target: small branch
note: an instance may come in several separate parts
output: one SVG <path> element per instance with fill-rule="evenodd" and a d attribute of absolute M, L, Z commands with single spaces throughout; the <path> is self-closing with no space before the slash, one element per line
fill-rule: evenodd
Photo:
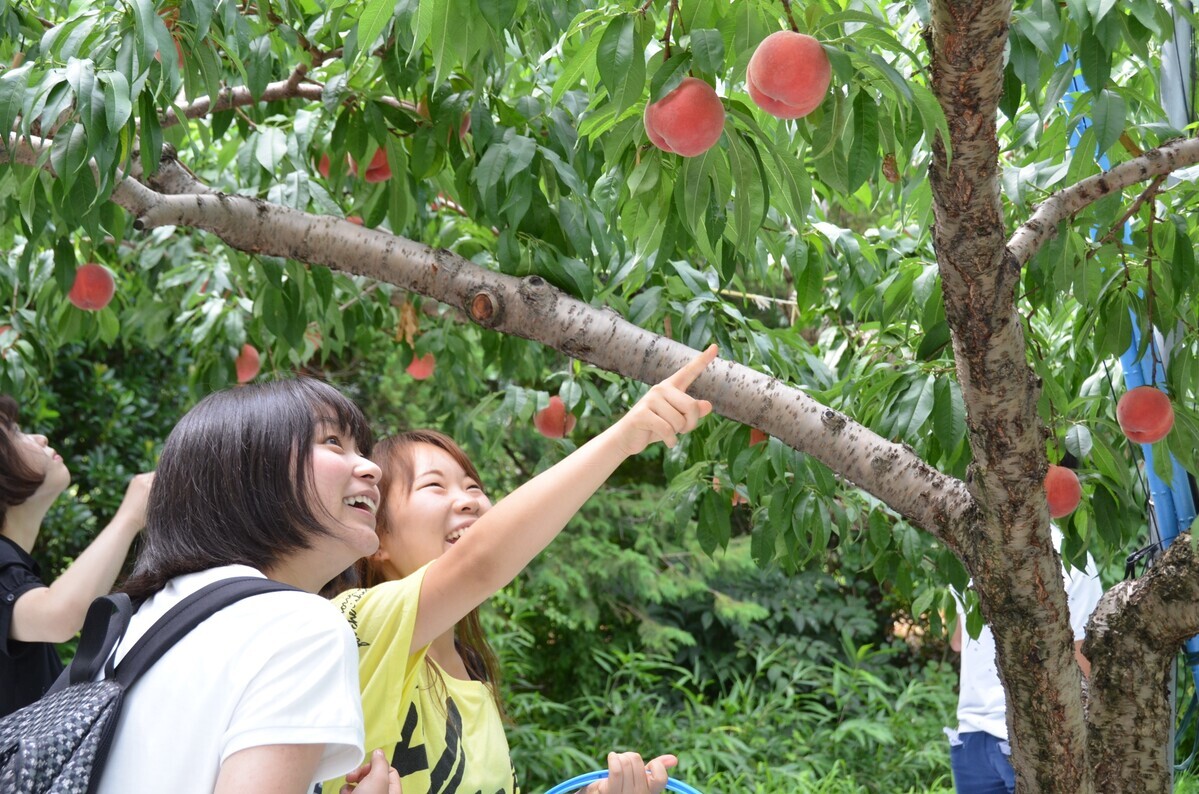
<path fill-rule="evenodd" d="M 643 16 L 645 16 L 649 8 L 653 5 L 654 0 L 646 0 L 638 9 L 638 13 Z"/>
<path fill-rule="evenodd" d="M 1097 241 L 1097 247 L 1112 241 L 1118 231 L 1122 230 L 1125 223 L 1138 212 L 1145 201 L 1155 196 L 1168 175 L 1158 175 L 1150 184 L 1137 198 L 1130 207 L 1110 228 L 1103 238 Z"/>
<path fill-rule="evenodd" d="M 1199 138 L 1177 139 L 1123 163 L 1106 172 L 1085 179 L 1056 193 L 1038 206 L 1028 221 L 1018 228 L 1008 241 L 1007 248 L 1017 267 L 1025 265 L 1055 233 L 1058 224 L 1098 200 L 1139 182 L 1199 163 Z"/>
<path fill-rule="evenodd" d="M 784 8 L 792 31 L 795 32 L 799 32 L 799 29 L 793 15 L 790 0 L 780 0 Z"/>
<path fill-rule="evenodd" d="M 259 97 L 254 97 L 247 86 L 229 87 L 219 90 L 215 104 L 210 96 L 201 97 L 163 117 L 161 121 L 163 128 L 173 126 L 185 118 L 191 119 L 203 117 L 214 113 L 264 102 L 269 102 L 295 98 L 311 101 L 321 101 L 324 87 L 317 83 L 303 81 L 301 70 L 307 69 L 301 65 L 286 80 L 269 83 Z M 416 104 L 388 96 L 384 96 L 377 100 L 394 107 L 416 114 Z"/>
<path fill-rule="evenodd" d="M 664 53 L 664 60 L 669 60 L 671 53 L 671 40 L 673 23 L 678 10 L 678 0 L 670 0 L 667 17 L 664 36 L 663 35 Z"/>

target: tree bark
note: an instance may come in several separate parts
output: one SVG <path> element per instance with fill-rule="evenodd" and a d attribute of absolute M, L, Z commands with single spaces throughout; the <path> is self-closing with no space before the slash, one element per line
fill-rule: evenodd
<path fill-rule="evenodd" d="M 1172 714 L 1170 680 L 1179 647 L 1196 632 L 1199 615 L 1199 569 L 1189 533 L 1178 537 L 1143 578 L 1119 583 L 1106 594 L 1092 616 L 1083 650 L 1092 666 L 1088 703 L 1088 751 L 1096 781 L 1102 781 L 1102 791 L 1117 794 L 1137 794 L 1148 791 L 1169 792 L 1172 781 L 1168 752 Z"/>
<path fill-rule="evenodd" d="M 955 548 L 974 580 L 984 615 L 995 637 L 997 668 L 1007 694 L 1009 739 L 1020 792 L 1080 792 L 1088 789 L 1080 672 L 1074 661 L 1068 612 L 1058 557 L 1052 546 L 1044 497 L 1028 483 L 1042 481 L 1046 471 L 1043 429 L 1035 409 L 1040 387 L 1026 361 L 1026 344 L 1014 300 L 1021 267 L 1006 248 L 999 179 L 997 117 L 1012 4 L 1003 0 L 935 0 L 926 40 L 932 54 L 932 86 L 949 122 L 950 141 L 935 140 L 931 179 L 935 223 L 933 239 L 941 274 L 946 316 L 952 335 L 958 377 L 967 411 L 968 438 L 974 459 L 966 482 L 980 505 L 980 522 L 962 533 Z"/>

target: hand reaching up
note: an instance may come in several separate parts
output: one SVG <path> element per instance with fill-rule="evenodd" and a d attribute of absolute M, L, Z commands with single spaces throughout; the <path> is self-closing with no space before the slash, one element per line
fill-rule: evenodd
<path fill-rule="evenodd" d="M 594 782 L 584 790 L 584 794 L 657 794 L 665 789 L 668 781 L 667 769 L 677 765 L 677 757 L 673 755 L 660 756 L 645 764 L 639 754 L 634 752 L 617 753 L 613 752 L 608 755 L 609 778 Z"/>
<path fill-rule="evenodd" d="M 613 431 L 617 433 L 623 450 L 627 456 L 637 455 L 655 441 L 661 441 L 673 449 L 677 442 L 677 435 L 693 430 L 700 419 L 712 411 L 710 401 L 695 399 L 686 393 L 688 388 L 718 355 L 718 347 L 712 344 L 708 348 L 666 379 L 652 387 L 613 427 Z"/>

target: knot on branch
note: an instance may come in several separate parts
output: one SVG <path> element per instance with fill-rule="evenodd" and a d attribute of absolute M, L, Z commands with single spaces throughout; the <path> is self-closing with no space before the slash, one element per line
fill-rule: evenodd
<path fill-rule="evenodd" d="M 468 310 L 472 320 L 484 327 L 492 328 L 499 324 L 503 316 L 502 303 L 494 294 L 485 289 L 480 289 L 469 299 Z"/>
<path fill-rule="evenodd" d="M 555 289 L 545 280 L 539 276 L 534 275 L 523 278 L 517 290 L 525 303 L 539 312 L 546 313 L 552 310 L 557 294 Z"/>
<path fill-rule="evenodd" d="M 843 430 L 846 424 L 846 417 L 832 409 L 826 409 L 821 416 L 821 421 L 824 426 L 834 433 L 838 433 Z"/>
<path fill-rule="evenodd" d="M 878 476 L 883 475 L 890 471 L 894 464 L 894 460 L 890 458 L 881 456 L 875 456 L 870 459 L 870 466 L 873 472 Z"/>

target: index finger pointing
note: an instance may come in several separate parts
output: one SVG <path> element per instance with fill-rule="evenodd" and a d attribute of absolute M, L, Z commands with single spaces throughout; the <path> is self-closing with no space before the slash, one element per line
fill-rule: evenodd
<path fill-rule="evenodd" d="M 711 362 L 717 358 L 719 350 L 717 344 L 712 344 L 702 352 L 674 373 L 664 381 L 680 389 L 686 391 Z"/>

